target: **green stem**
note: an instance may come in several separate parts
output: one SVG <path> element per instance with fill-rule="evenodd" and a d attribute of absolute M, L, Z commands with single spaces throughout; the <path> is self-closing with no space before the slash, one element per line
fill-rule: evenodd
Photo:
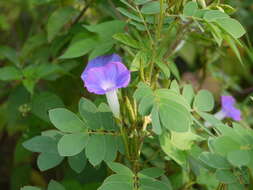
<path fill-rule="evenodd" d="M 160 40 L 162 27 L 163 27 L 164 16 L 163 3 L 164 5 L 163 0 L 160 0 L 160 13 L 158 22 L 157 33 L 157 37 L 156 41 L 159 42 Z"/>
<path fill-rule="evenodd" d="M 146 22 L 145 19 L 141 13 L 139 8 L 138 7 L 137 5 L 136 8 L 136 9 L 139 15 L 142 20 L 143 23 L 145 27 L 151 42 L 151 49 L 154 44 L 154 41 L 151 34 Z"/>
<path fill-rule="evenodd" d="M 207 128 L 208 127 L 203 126 L 196 118 L 192 116 L 194 122 L 198 125 L 206 132 L 211 136 L 214 137 L 216 136 L 212 134 Z"/>
<path fill-rule="evenodd" d="M 116 121 L 120 127 L 120 131 L 123 141 L 125 148 L 126 154 L 126 158 L 127 156 L 128 160 L 132 160 L 130 158 L 130 154 L 128 140 L 128 136 L 127 132 L 124 127 L 121 120 L 120 119 L 116 119 Z"/>
<path fill-rule="evenodd" d="M 171 56 L 172 56 L 175 50 L 184 38 L 185 37 L 185 33 L 189 30 L 187 30 L 189 26 L 194 22 L 192 20 L 187 23 L 181 26 L 180 27 L 178 30 L 178 34 L 176 39 L 175 40 L 171 45 L 168 50 L 163 57 L 164 62 L 165 61 Z"/>
<path fill-rule="evenodd" d="M 103 135 L 119 136 L 122 136 L 122 134 L 111 132 L 97 131 L 88 131 L 87 134 Z"/>
<path fill-rule="evenodd" d="M 71 26 L 75 25 L 77 22 L 78 24 L 78 22 L 82 17 L 91 4 L 92 2 L 92 0 L 89 1 L 85 2 L 87 1 L 83 1 L 86 3 L 86 7 L 85 5 L 84 7 L 77 17 L 73 22 Z"/>
<path fill-rule="evenodd" d="M 206 4 L 205 0 L 199 0 L 200 4 L 201 4 L 202 8 L 206 8 Z"/>
<path fill-rule="evenodd" d="M 251 189 L 253 189 L 253 173 L 251 168 L 248 168 L 249 172 L 249 182 L 250 180 L 249 187 Z"/>
<path fill-rule="evenodd" d="M 140 65 L 140 72 L 139 73 L 141 81 L 143 82 L 147 81 L 145 79 L 145 74 L 143 64 L 141 60 Z"/>
<path fill-rule="evenodd" d="M 135 113 L 132 105 L 128 97 L 126 95 L 126 100 L 125 98 L 126 102 L 125 101 L 126 105 L 126 106 L 128 110 L 130 117 L 130 122 L 134 124 L 136 119 Z"/>

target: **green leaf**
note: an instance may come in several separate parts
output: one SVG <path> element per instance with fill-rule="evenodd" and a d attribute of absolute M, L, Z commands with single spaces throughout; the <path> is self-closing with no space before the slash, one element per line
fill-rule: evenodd
<path fill-rule="evenodd" d="M 104 159 L 102 159 L 106 162 L 111 162 L 115 160 L 117 155 L 118 147 L 118 141 L 117 137 L 110 135 L 105 135 L 105 150 L 106 148 Z"/>
<path fill-rule="evenodd" d="M 182 94 L 185 99 L 186 99 L 189 104 L 190 105 L 191 105 L 194 98 L 194 94 L 195 96 L 194 91 L 194 90 L 192 86 L 193 85 L 187 84 L 189 85 L 185 85 L 183 88 L 183 90 Z"/>
<path fill-rule="evenodd" d="M 7 66 L 0 68 L 0 80 L 6 81 L 17 80 L 21 80 L 22 78 L 22 72 L 16 68 L 12 66 Z"/>
<path fill-rule="evenodd" d="M 252 132 L 250 131 L 245 130 L 245 128 L 237 128 L 237 126 L 233 125 L 233 128 L 228 126 L 229 125 L 219 124 L 221 125 L 216 125 L 215 128 L 224 136 L 226 136 L 233 139 L 233 141 L 234 141 L 242 146 L 252 142 L 251 140 L 249 141 L 247 141 L 247 136 Z"/>
<path fill-rule="evenodd" d="M 90 163 L 95 166 L 101 163 L 103 160 L 108 162 L 112 162 L 116 158 L 117 146 L 117 142 L 115 137 L 107 135 L 91 135 L 88 142 L 86 149 L 86 155 Z"/>
<path fill-rule="evenodd" d="M 89 31 L 98 34 L 100 40 L 103 41 L 108 41 L 112 40 L 112 36 L 115 34 L 120 33 L 124 31 L 124 28 L 126 24 L 125 22 L 117 20 L 112 20 L 114 21 L 109 21 L 105 22 L 95 25 L 87 25 L 89 26 L 84 25 L 84 27 Z"/>
<path fill-rule="evenodd" d="M 173 190 L 170 188 L 164 183 L 155 179 L 151 178 L 141 178 L 140 181 L 140 190 L 159 190 L 157 189 L 162 190 Z"/>
<path fill-rule="evenodd" d="M 132 171 L 127 167 L 119 163 L 113 162 L 108 162 L 107 164 L 115 173 L 123 175 L 132 176 L 134 175 Z"/>
<path fill-rule="evenodd" d="M 101 103 L 98 108 L 99 114 L 100 114 L 101 122 L 101 128 L 102 128 L 107 131 L 119 131 L 119 128 L 116 123 L 114 119 L 113 112 L 112 114 L 111 110 L 107 104 L 103 103 Z"/>
<path fill-rule="evenodd" d="M 159 115 L 158 109 L 155 107 L 154 106 L 151 112 L 152 128 L 152 129 L 157 135 L 161 135 L 162 133 L 162 127 Z"/>
<path fill-rule="evenodd" d="M 105 156 L 106 152 L 105 142 L 105 138 L 104 136 L 96 135 L 91 135 L 86 148 L 86 155 L 90 163 L 95 166 L 102 162 Z"/>
<path fill-rule="evenodd" d="M 85 184 L 81 184 L 80 182 L 75 179 L 66 179 L 62 181 L 62 182 L 64 186 L 67 190 L 91 190 L 89 189 L 93 190 L 97 190 L 97 188 L 98 188 L 100 184 L 96 183 L 97 182 L 93 183 L 93 182 Z M 90 174 L 88 175 L 91 175 L 95 177 L 97 177 L 96 175 L 88 173 Z"/>
<path fill-rule="evenodd" d="M 124 44 L 129 46 L 135 48 L 139 49 L 140 47 L 139 43 L 129 35 L 125 33 L 118 33 L 114 35 L 113 34 L 113 38 L 123 43 Z"/>
<path fill-rule="evenodd" d="M 135 55 L 135 56 L 131 64 L 130 69 L 132 71 L 136 71 L 140 70 L 141 67 L 142 69 L 146 67 L 149 59 L 149 51 L 141 50 Z"/>
<path fill-rule="evenodd" d="M 223 38 L 222 36 L 222 32 L 221 30 L 216 24 L 212 23 L 207 23 L 207 25 L 210 29 L 213 36 L 217 44 L 220 46 L 222 45 Z"/>
<path fill-rule="evenodd" d="M 188 131 L 190 126 L 192 122 L 191 116 L 187 109 L 183 106 L 175 102 L 168 100 L 164 101 L 163 99 L 161 106 L 159 108 L 159 115 L 162 123 L 164 127 L 172 131 L 179 132 L 184 132 Z"/>
<path fill-rule="evenodd" d="M 165 184 L 167 187 L 168 185 L 168 190 L 173 190 L 172 185 L 170 180 L 167 176 L 163 175 L 162 177 L 161 175 L 161 182 Z"/>
<path fill-rule="evenodd" d="M 23 73 L 24 77 L 22 78 L 24 78 L 22 82 L 23 82 L 24 87 L 32 94 L 33 94 L 34 88 L 36 84 L 39 80 L 38 66 L 34 64 L 31 64 L 29 65 L 23 69 Z"/>
<path fill-rule="evenodd" d="M 219 184 L 219 182 L 216 178 L 214 174 L 210 171 L 206 169 L 202 168 L 200 170 L 200 175 L 197 176 L 197 180 L 196 180 L 198 184 L 200 184 L 205 186 L 208 188 L 205 190 L 212 190 L 217 189 L 217 188 Z"/>
<path fill-rule="evenodd" d="M 228 184 L 227 188 L 228 186 L 228 190 L 245 190 L 245 188 L 243 184 L 237 183 L 233 183 L 235 184 Z"/>
<path fill-rule="evenodd" d="M 153 115 L 156 119 L 155 121 L 158 125 L 158 118 L 155 112 L 158 110 L 159 114 L 159 118 L 161 122 L 162 126 L 170 130 L 173 130 L 179 132 L 186 132 L 189 128 L 192 123 L 192 117 L 191 119 L 190 109 L 189 105 L 183 97 L 172 90 L 162 89 L 156 90 L 154 94 L 151 89 L 144 84 L 140 82 L 139 86 L 134 95 L 134 99 L 135 98 L 139 104 L 138 110 L 141 115 L 149 115 L 156 105 L 156 110 L 153 110 Z M 159 128 L 157 132 L 159 133 Z"/>
<path fill-rule="evenodd" d="M 209 152 L 203 152 L 199 155 L 199 159 L 203 162 L 209 166 L 213 168 L 220 169 L 230 169 L 231 167 L 231 166 L 225 158 L 217 154 Z"/>
<path fill-rule="evenodd" d="M 119 1 L 123 3 L 133 10 L 135 10 L 136 12 L 136 10 L 132 5 L 127 2 L 127 0 L 121 0 Z"/>
<path fill-rule="evenodd" d="M 58 151 L 61 156 L 73 156 L 78 154 L 84 149 L 88 142 L 89 138 L 89 136 L 84 132 L 82 133 L 76 133 L 64 135 L 59 141 L 58 144 Z"/>
<path fill-rule="evenodd" d="M 232 7 L 231 5 L 225 4 L 219 4 L 219 7 L 223 8 L 221 9 L 225 11 L 223 12 L 225 12 L 230 15 L 236 12 L 237 11 L 236 8 Z"/>
<path fill-rule="evenodd" d="M 170 90 L 172 90 L 178 94 L 180 94 L 180 89 L 179 85 L 176 80 L 173 80 L 170 85 Z"/>
<path fill-rule="evenodd" d="M 227 35 L 223 35 L 224 38 L 231 48 L 240 62 L 241 63 L 243 63 L 241 56 L 236 43 L 235 41 L 231 36 Z"/>
<path fill-rule="evenodd" d="M 230 152 L 235 150 L 239 150 L 240 148 L 240 144 L 231 137 L 227 136 L 221 136 L 221 137 L 213 139 L 213 140 L 212 144 L 215 151 L 217 153 L 221 155 L 226 155 Z"/>
<path fill-rule="evenodd" d="M 160 11 L 160 3 L 157 1 L 151 1 L 153 2 L 149 2 L 143 5 L 142 9 L 141 7 L 141 12 L 144 14 L 158 14 Z"/>
<path fill-rule="evenodd" d="M 142 5 L 151 1 L 152 0 L 136 0 L 133 2 L 137 5 Z"/>
<path fill-rule="evenodd" d="M 72 43 L 71 44 L 66 51 L 61 57 L 60 55 L 60 59 L 66 59 L 79 57 L 84 55 L 88 53 L 94 48 L 97 46 L 97 42 L 96 38 L 92 37 L 89 38 L 80 40 L 76 42 Z"/>
<path fill-rule="evenodd" d="M 112 190 L 116 189 L 123 190 L 132 190 L 134 189 L 133 184 L 133 177 L 131 176 L 115 174 L 116 175 L 112 175 L 105 179 L 105 180 L 102 185 L 98 190 Z"/>
<path fill-rule="evenodd" d="M 249 154 L 247 150 L 233 150 L 235 151 L 228 152 L 227 157 L 228 161 L 233 165 L 239 167 L 247 165 L 250 161 L 250 159 L 251 159 Z"/>
<path fill-rule="evenodd" d="M 77 115 L 70 111 L 64 108 L 57 108 L 49 111 L 49 116 L 50 120 L 54 125 L 56 128 L 64 132 L 70 132 L 70 133 L 74 132 L 78 132 L 83 131 L 86 129 L 85 124 L 81 121 Z"/>
<path fill-rule="evenodd" d="M 30 158 L 32 156 L 32 152 L 29 151 L 25 149 L 23 145 L 21 144 L 25 141 L 24 140 L 23 138 L 19 138 L 16 143 L 16 145 L 15 149 L 13 153 L 13 164 L 17 164 L 15 165 L 22 163 L 26 160 Z M 0 118 L 2 118 L 1 115 Z"/>
<path fill-rule="evenodd" d="M 138 87 L 133 96 L 139 104 L 142 98 L 144 98 L 144 96 L 151 95 L 153 95 L 153 91 L 152 90 L 149 86 L 142 82 L 141 81 L 138 85 Z"/>
<path fill-rule="evenodd" d="M 189 3 L 185 4 L 183 11 L 183 15 L 186 16 L 195 16 L 196 13 L 198 9 L 198 4 L 195 2 L 189 1 L 191 2 L 187 2 Z"/>
<path fill-rule="evenodd" d="M 60 183 L 54 180 L 51 180 L 48 186 L 48 189 L 46 190 L 65 190 L 64 186 L 60 184 Z"/>
<path fill-rule="evenodd" d="M 250 144 L 253 142 L 253 130 L 252 132 L 251 128 L 246 128 L 246 127 L 234 122 L 233 124 L 233 128 L 232 128 L 234 132 L 236 137 L 235 137 L 238 141 L 239 143 L 243 145 Z"/>
<path fill-rule="evenodd" d="M 208 127 L 210 126 L 214 126 L 222 124 L 222 121 L 218 120 L 214 115 L 208 113 L 202 112 L 198 112 L 199 115 L 206 121 L 205 125 Z"/>
<path fill-rule="evenodd" d="M 60 65 L 54 64 L 40 64 L 39 66 L 38 64 L 37 70 L 36 72 L 38 76 L 36 77 L 40 79 L 43 79 L 48 80 L 49 77 L 53 75 L 60 74 L 64 73 L 63 72 L 63 71 Z"/>
<path fill-rule="evenodd" d="M 37 159 L 37 163 L 38 167 L 40 170 L 41 171 L 45 171 L 54 167 L 58 165 L 63 161 L 64 157 L 62 157 L 58 154 L 57 149 L 56 149 L 54 153 L 48 153 L 44 152 L 39 155 Z M 48 149 L 50 149 L 49 146 Z"/>
<path fill-rule="evenodd" d="M 57 146 L 56 141 L 52 138 L 47 136 L 36 136 L 24 142 L 23 145 L 26 149 L 31 151 L 34 152 L 54 153 L 58 149 L 56 148 Z"/>
<path fill-rule="evenodd" d="M 170 62 L 168 65 L 168 67 L 169 67 L 171 72 L 178 81 L 180 80 L 180 74 L 178 69 L 175 63 L 174 62 Z"/>
<path fill-rule="evenodd" d="M 48 129 L 50 130 L 42 131 L 41 134 L 42 136 L 46 136 L 51 138 L 57 141 L 57 139 L 58 141 L 60 136 L 61 138 L 64 134 L 64 133 L 56 129 Z"/>
<path fill-rule="evenodd" d="M 81 98 L 79 102 L 79 112 L 82 118 L 85 122 L 86 123 L 88 128 L 95 130 L 97 129 L 101 129 L 101 125 L 100 116 L 98 112 L 98 110 L 95 104 L 94 104 L 89 100 L 85 98 Z"/>
<path fill-rule="evenodd" d="M 242 25 L 236 20 L 231 18 L 225 18 L 221 19 L 217 19 L 216 21 L 217 23 L 220 27 L 234 38 L 237 39 L 243 36 L 246 32 Z"/>
<path fill-rule="evenodd" d="M 7 46 L 0 46 L 0 56 L 2 56 L 6 58 L 11 62 L 15 64 L 17 66 L 21 65 L 20 64 L 18 56 L 16 51 L 13 49 Z"/>
<path fill-rule="evenodd" d="M 161 99 L 166 101 L 167 100 L 172 101 L 179 104 L 183 106 L 189 111 L 191 110 L 190 106 L 189 105 L 184 97 L 178 93 L 175 92 L 175 90 L 169 89 L 170 90 L 166 89 L 159 89 L 155 91 L 155 96 L 157 97 L 156 100 L 158 103 L 162 100 Z"/>
<path fill-rule="evenodd" d="M 147 168 L 142 170 L 137 174 L 141 175 L 139 174 L 153 178 L 157 178 L 162 176 L 164 174 L 164 170 L 156 167 L 151 167 L 153 168 Z"/>
<path fill-rule="evenodd" d="M 95 57 L 103 55 L 112 49 L 114 44 L 112 43 L 114 42 L 111 41 L 107 42 L 99 42 L 100 45 L 94 48 L 91 52 L 89 56 L 89 60 L 94 59 Z"/>
<path fill-rule="evenodd" d="M 46 44 L 47 44 L 47 38 L 45 33 L 43 32 L 41 33 L 39 33 L 34 35 L 30 37 L 25 41 L 23 46 L 21 52 L 22 57 L 28 57 L 39 48 L 43 45 Z"/>
<path fill-rule="evenodd" d="M 47 29 L 48 39 L 49 42 L 53 40 L 53 39 L 59 32 L 64 25 L 70 21 L 76 11 L 71 7 L 62 7 L 53 12 L 53 14 L 49 17 L 47 25 Z"/>
<path fill-rule="evenodd" d="M 177 148 L 181 150 L 190 150 L 194 142 L 194 141 L 198 141 L 205 140 L 199 136 L 195 134 L 190 131 L 182 133 L 178 133 L 173 131 L 171 131 L 171 143 Z"/>
<path fill-rule="evenodd" d="M 20 189 L 21 190 L 40 190 L 42 189 L 37 187 L 31 186 L 25 186 Z"/>
<path fill-rule="evenodd" d="M 170 70 L 168 66 L 168 64 L 164 64 L 163 62 L 159 61 L 156 62 L 157 65 L 161 70 L 167 79 L 169 79 L 171 74 Z"/>
<path fill-rule="evenodd" d="M 63 101 L 56 95 L 52 93 L 48 92 L 42 92 L 42 93 L 34 95 L 32 99 L 32 103 L 31 108 L 33 114 L 34 114 L 41 119 L 49 122 L 50 120 L 49 121 L 48 111 L 51 109 L 62 107 L 64 107 Z"/>
<path fill-rule="evenodd" d="M 186 156 L 185 152 L 182 151 L 177 149 L 171 142 L 169 134 L 166 132 L 159 137 L 159 138 L 162 150 L 171 158 L 176 162 L 183 167 L 186 167 L 187 159 L 186 161 Z"/>
<path fill-rule="evenodd" d="M 217 179 L 221 182 L 227 184 L 234 183 L 238 180 L 237 179 L 233 173 L 229 170 L 224 170 L 218 169 L 220 170 L 217 170 L 215 174 Z"/>
<path fill-rule="evenodd" d="M 87 157 L 86 159 L 85 152 L 83 151 L 78 154 L 74 156 L 68 157 L 68 162 L 70 166 L 75 172 L 80 173 L 82 172 L 85 167 L 87 162 Z"/>
<path fill-rule="evenodd" d="M 12 94 L 11 92 L 8 96 L 8 103 L 6 108 L 4 107 L 1 108 L 4 109 L 4 113 L 5 113 L 7 121 L 9 126 L 14 126 L 18 123 L 23 119 L 24 119 L 21 114 L 19 110 L 20 106 L 21 106 L 30 102 L 31 97 L 27 90 L 21 85 L 18 85 L 12 89 Z M 12 127 L 7 129 L 9 130 L 13 132 L 18 128 L 16 127 Z M 2 121 L 4 121 L 3 119 Z"/>
<path fill-rule="evenodd" d="M 139 22 L 143 22 L 143 20 L 138 16 L 137 15 L 130 12 L 124 8 L 120 7 L 117 8 L 117 9 L 120 13 L 133 20 Z"/>
<path fill-rule="evenodd" d="M 204 15 L 204 17 L 203 17 L 206 21 L 211 22 L 216 21 L 217 19 L 221 19 L 230 18 L 228 17 L 230 16 L 225 13 L 219 10 L 208 10 Z"/>
<path fill-rule="evenodd" d="M 205 90 L 200 90 L 197 94 L 194 100 L 193 106 L 195 107 L 193 108 L 199 111 L 203 111 L 205 112 L 212 111 L 212 110 L 214 107 L 214 100 L 213 96 L 209 91 Z"/>
<path fill-rule="evenodd" d="M 134 26 L 135 26 L 136 29 L 140 31 L 146 31 L 146 28 L 144 24 L 138 23 L 134 21 L 131 20 L 129 23 Z"/>
<path fill-rule="evenodd" d="M 145 98 L 144 96 L 140 102 L 138 112 L 139 110 L 139 112 L 142 116 L 149 115 L 151 111 L 154 104 L 154 96 L 152 95 L 146 95 Z"/>
<path fill-rule="evenodd" d="M 152 107 L 154 103 L 154 95 L 152 89 L 150 87 L 143 83 L 139 83 L 138 88 L 135 92 L 134 94 L 134 98 L 136 99 L 139 104 L 138 110 L 140 114 L 144 116 L 144 115 L 148 115 L 151 111 Z"/>
<path fill-rule="evenodd" d="M 87 125 L 87 127 L 93 130 L 102 129 L 109 131 L 113 131 L 117 130 L 117 127 L 113 118 L 113 115 L 107 105 L 107 110 L 103 109 L 106 107 L 102 105 L 98 106 L 100 107 L 98 109 L 95 104 L 93 104 L 90 100 L 83 98 L 81 98 L 79 102 L 79 112 L 81 116 Z"/>
<path fill-rule="evenodd" d="M 29 93 L 33 95 L 35 86 L 38 81 L 37 79 L 35 80 L 28 78 L 27 78 L 22 81 L 22 82 L 24 86 Z"/>

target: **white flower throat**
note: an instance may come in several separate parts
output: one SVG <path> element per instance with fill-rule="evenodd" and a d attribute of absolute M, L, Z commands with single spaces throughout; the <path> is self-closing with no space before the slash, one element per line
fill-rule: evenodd
<path fill-rule="evenodd" d="M 108 101 L 109 107 L 110 107 L 113 114 L 116 118 L 119 118 L 120 116 L 120 109 L 117 93 L 117 89 L 110 91 L 106 93 L 107 103 Z"/>

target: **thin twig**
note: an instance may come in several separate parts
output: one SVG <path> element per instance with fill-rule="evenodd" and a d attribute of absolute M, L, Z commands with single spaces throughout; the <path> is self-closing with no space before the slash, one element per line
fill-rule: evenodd
<path fill-rule="evenodd" d="M 89 7 L 91 5 L 92 1 L 93 0 L 91 0 L 87 2 L 86 5 L 82 10 L 77 17 L 73 22 L 72 25 L 75 25 L 77 22 L 78 24 L 78 22 L 82 17 L 83 15 Z"/>
<path fill-rule="evenodd" d="M 124 18 L 119 12 L 116 8 L 115 4 L 111 1 L 113 0 L 107 0 L 109 4 L 113 9 L 115 13 L 115 14 L 120 20 L 124 20 Z"/>
<path fill-rule="evenodd" d="M 213 134 L 204 126 L 193 116 L 192 117 L 193 121 L 206 132 L 211 136 L 214 137 L 216 136 Z"/>
<path fill-rule="evenodd" d="M 155 151 L 149 158 L 150 159 L 145 160 L 144 164 L 143 162 L 143 166 L 144 166 L 150 162 L 151 161 L 155 159 L 158 154 L 159 156 L 159 153 L 163 150 L 159 149 Z"/>
<path fill-rule="evenodd" d="M 84 133 L 86 133 L 87 134 L 100 135 L 104 135 L 119 136 L 123 136 L 119 133 L 114 132 L 110 132 L 96 131 L 89 131 Z"/>
<path fill-rule="evenodd" d="M 182 26 L 182 28 L 180 30 L 178 36 L 177 34 L 177 39 L 172 43 L 169 49 L 165 54 L 163 58 L 165 60 L 167 60 L 174 52 L 174 51 L 178 46 L 184 38 L 185 34 L 187 31 L 188 26 L 192 24 L 193 21 L 189 21 L 189 22 Z"/>
<path fill-rule="evenodd" d="M 152 37 L 151 33 L 148 27 L 147 23 L 140 10 L 137 5 L 136 7 L 135 7 L 139 15 L 142 20 L 143 23 L 146 29 L 146 33 L 147 32 L 151 42 L 151 49 L 154 44 L 154 41 Z"/>

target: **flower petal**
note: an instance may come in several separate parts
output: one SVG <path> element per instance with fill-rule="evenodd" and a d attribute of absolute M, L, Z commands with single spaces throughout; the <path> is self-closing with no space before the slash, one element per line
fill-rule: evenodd
<path fill-rule="evenodd" d="M 103 89 L 101 84 L 102 84 L 103 81 L 100 79 L 104 78 L 104 74 L 102 69 L 100 68 L 94 68 L 87 71 L 85 77 L 83 78 L 85 87 L 86 87 L 89 92 L 97 94 L 104 94 L 106 93 L 105 89 Z"/>
<path fill-rule="evenodd" d="M 226 116 L 231 118 L 235 120 L 236 121 L 240 121 L 241 119 L 241 111 L 234 106 L 235 102 L 236 103 L 235 99 L 231 96 L 222 96 L 221 99 L 222 106 L 222 110 L 226 115 Z"/>
<path fill-rule="evenodd" d="M 84 71 L 84 73 L 91 68 L 103 66 L 110 62 L 122 62 L 122 60 L 120 56 L 116 54 L 112 54 L 110 55 L 100 56 L 93 59 L 89 61 Z"/>
<path fill-rule="evenodd" d="M 101 62 L 100 66 L 97 66 L 98 64 L 94 67 L 90 67 L 89 69 L 86 68 L 81 77 L 82 77 L 83 81 L 89 92 L 95 93 L 98 94 L 104 94 L 107 92 L 114 90 L 118 88 L 126 87 L 129 84 L 130 80 L 130 72 L 126 67 L 125 65 L 120 62 L 109 62 L 106 64 L 102 64 Z"/>
<path fill-rule="evenodd" d="M 235 108 L 231 108 L 230 113 L 229 111 L 228 116 L 235 120 L 236 121 L 240 121 L 241 119 L 241 111 L 240 110 Z"/>
<path fill-rule="evenodd" d="M 221 99 L 222 107 L 226 107 L 233 106 L 235 103 L 235 99 L 231 96 L 222 96 Z"/>

